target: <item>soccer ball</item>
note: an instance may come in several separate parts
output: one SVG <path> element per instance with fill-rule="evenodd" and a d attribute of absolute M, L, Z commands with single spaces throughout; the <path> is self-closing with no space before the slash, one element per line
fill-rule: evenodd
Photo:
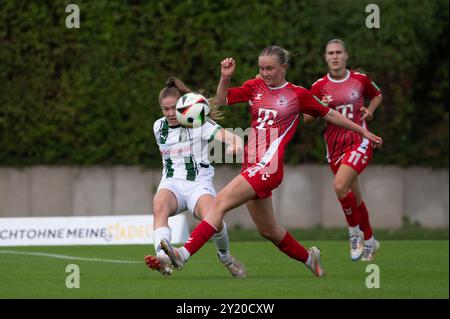
<path fill-rule="evenodd" d="M 204 124 L 210 111 L 209 103 L 206 98 L 202 95 L 194 93 L 188 93 L 179 98 L 176 105 L 176 115 L 177 119 L 181 126 L 191 128 L 199 127 Z"/>

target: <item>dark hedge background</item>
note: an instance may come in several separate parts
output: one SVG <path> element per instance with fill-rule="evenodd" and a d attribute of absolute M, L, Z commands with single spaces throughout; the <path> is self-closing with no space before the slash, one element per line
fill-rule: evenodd
<path fill-rule="evenodd" d="M 1 0 L 0 6 L 0 166 L 19 166 L 40 164 L 59 165 L 108 165 L 112 164 L 160 166 L 160 158 L 152 132 L 153 121 L 162 116 L 156 97 L 168 76 L 178 76 L 195 89 L 204 89 L 214 95 L 219 75 L 219 62 L 224 57 L 233 56 L 239 64 L 232 83 L 237 86 L 257 73 L 257 56 L 266 45 L 277 44 L 295 53 L 288 74 L 289 81 L 308 87 L 327 71 L 323 56 L 324 44 L 337 36 L 347 42 L 351 68 L 363 68 L 383 90 L 384 101 L 370 124 L 371 129 L 385 139 L 385 145 L 374 157 L 375 164 L 414 165 L 438 167 L 448 166 L 448 6 L 447 0 L 429 1 L 414 0 L 396 1 L 376 1 L 381 10 L 381 29 L 365 28 L 365 1 L 310 1 L 230 1 L 118 1 L 108 0 L 74 1 L 81 10 L 81 29 L 67 29 L 65 25 L 67 1 L 35 1 Z M 325 149 L 321 133 L 324 124 L 319 122 L 311 126 L 301 124 L 287 152 L 287 163 L 325 163 Z M 248 127 L 249 119 L 245 105 L 237 105 L 225 110 L 226 119 L 221 124 L 225 127 Z"/>

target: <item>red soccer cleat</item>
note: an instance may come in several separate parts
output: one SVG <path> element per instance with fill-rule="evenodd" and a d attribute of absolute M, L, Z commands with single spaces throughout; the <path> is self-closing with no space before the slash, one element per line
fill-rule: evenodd
<path fill-rule="evenodd" d="M 171 264 L 170 259 L 166 256 L 157 257 L 155 256 L 149 255 L 145 257 L 145 262 L 146 264 L 150 269 L 159 271 L 163 276 L 170 276 L 173 272 L 173 267 Z M 164 257 L 166 257 L 166 261 Z"/>

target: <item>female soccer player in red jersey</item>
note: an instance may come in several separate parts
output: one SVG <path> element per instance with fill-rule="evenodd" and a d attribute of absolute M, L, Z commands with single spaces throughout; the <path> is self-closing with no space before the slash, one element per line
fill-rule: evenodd
<path fill-rule="evenodd" d="M 362 197 L 358 179 L 358 175 L 366 168 L 372 157 L 373 149 L 371 142 L 360 135 L 337 126 L 329 122 L 324 133 L 327 151 L 327 158 L 334 176 L 334 189 L 340 202 L 349 226 L 350 250 L 351 260 L 369 261 L 373 259 L 375 251 L 379 248 L 379 242 L 374 239 L 369 221 L 368 212 Z M 318 80 L 312 85 L 311 92 L 331 108 L 340 112 L 346 117 L 361 126 L 367 128 L 366 121 L 372 119 L 374 112 L 383 100 L 380 89 L 370 80 L 368 76 L 358 72 L 347 70 L 346 65 L 348 56 L 345 45 L 340 39 L 333 39 L 326 44 L 325 57 L 329 70 L 328 74 Z M 311 116 L 305 115 L 305 122 L 313 120 Z M 371 100 L 366 108 L 364 98 Z"/>
<path fill-rule="evenodd" d="M 269 46 L 262 51 L 258 59 L 259 70 L 261 78 L 246 81 L 241 87 L 229 88 L 231 77 L 235 70 L 235 62 L 232 57 L 224 59 L 221 63 L 221 77 L 217 90 L 217 102 L 222 105 L 248 102 L 250 106 L 252 131 L 244 152 L 244 161 L 241 174 L 237 176 L 219 192 L 207 216 L 193 231 L 185 245 L 180 248 L 173 248 L 168 241 L 161 241 L 162 248 L 169 256 L 174 266 L 178 269 L 182 268 L 190 256 L 200 249 L 216 232 L 225 214 L 232 209 L 246 203 L 250 214 L 261 235 L 272 241 L 280 250 L 289 256 L 304 263 L 318 277 L 323 276 L 324 272 L 320 260 L 320 251 L 316 246 L 307 250 L 300 244 L 281 226 L 275 220 L 271 196 L 271 192 L 281 184 L 283 176 L 283 160 L 286 145 L 292 137 L 299 121 L 300 112 L 316 117 L 322 117 L 333 123 L 355 131 L 377 144 L 381 145 L 382 139 L 344 117 L 338 112 L 323 105 L 306 89 L 293 85 L 285 80 L 286 71 L 288 66 L 288 52 L 277 46 Z"/>

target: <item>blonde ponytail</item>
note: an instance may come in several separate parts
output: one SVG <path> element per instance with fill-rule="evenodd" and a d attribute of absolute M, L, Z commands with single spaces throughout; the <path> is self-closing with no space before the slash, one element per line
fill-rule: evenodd
<path fill-rule="evenodd" d="M 223 114 L 221 109 L 217 102 L 217 100 L 214 96 L 213 98 L 209 98 L 208 101 L 210 108 L 210 112 L 208 116 L 211 119 L 215 121 L 222 120 L 223 118 Z"/>

